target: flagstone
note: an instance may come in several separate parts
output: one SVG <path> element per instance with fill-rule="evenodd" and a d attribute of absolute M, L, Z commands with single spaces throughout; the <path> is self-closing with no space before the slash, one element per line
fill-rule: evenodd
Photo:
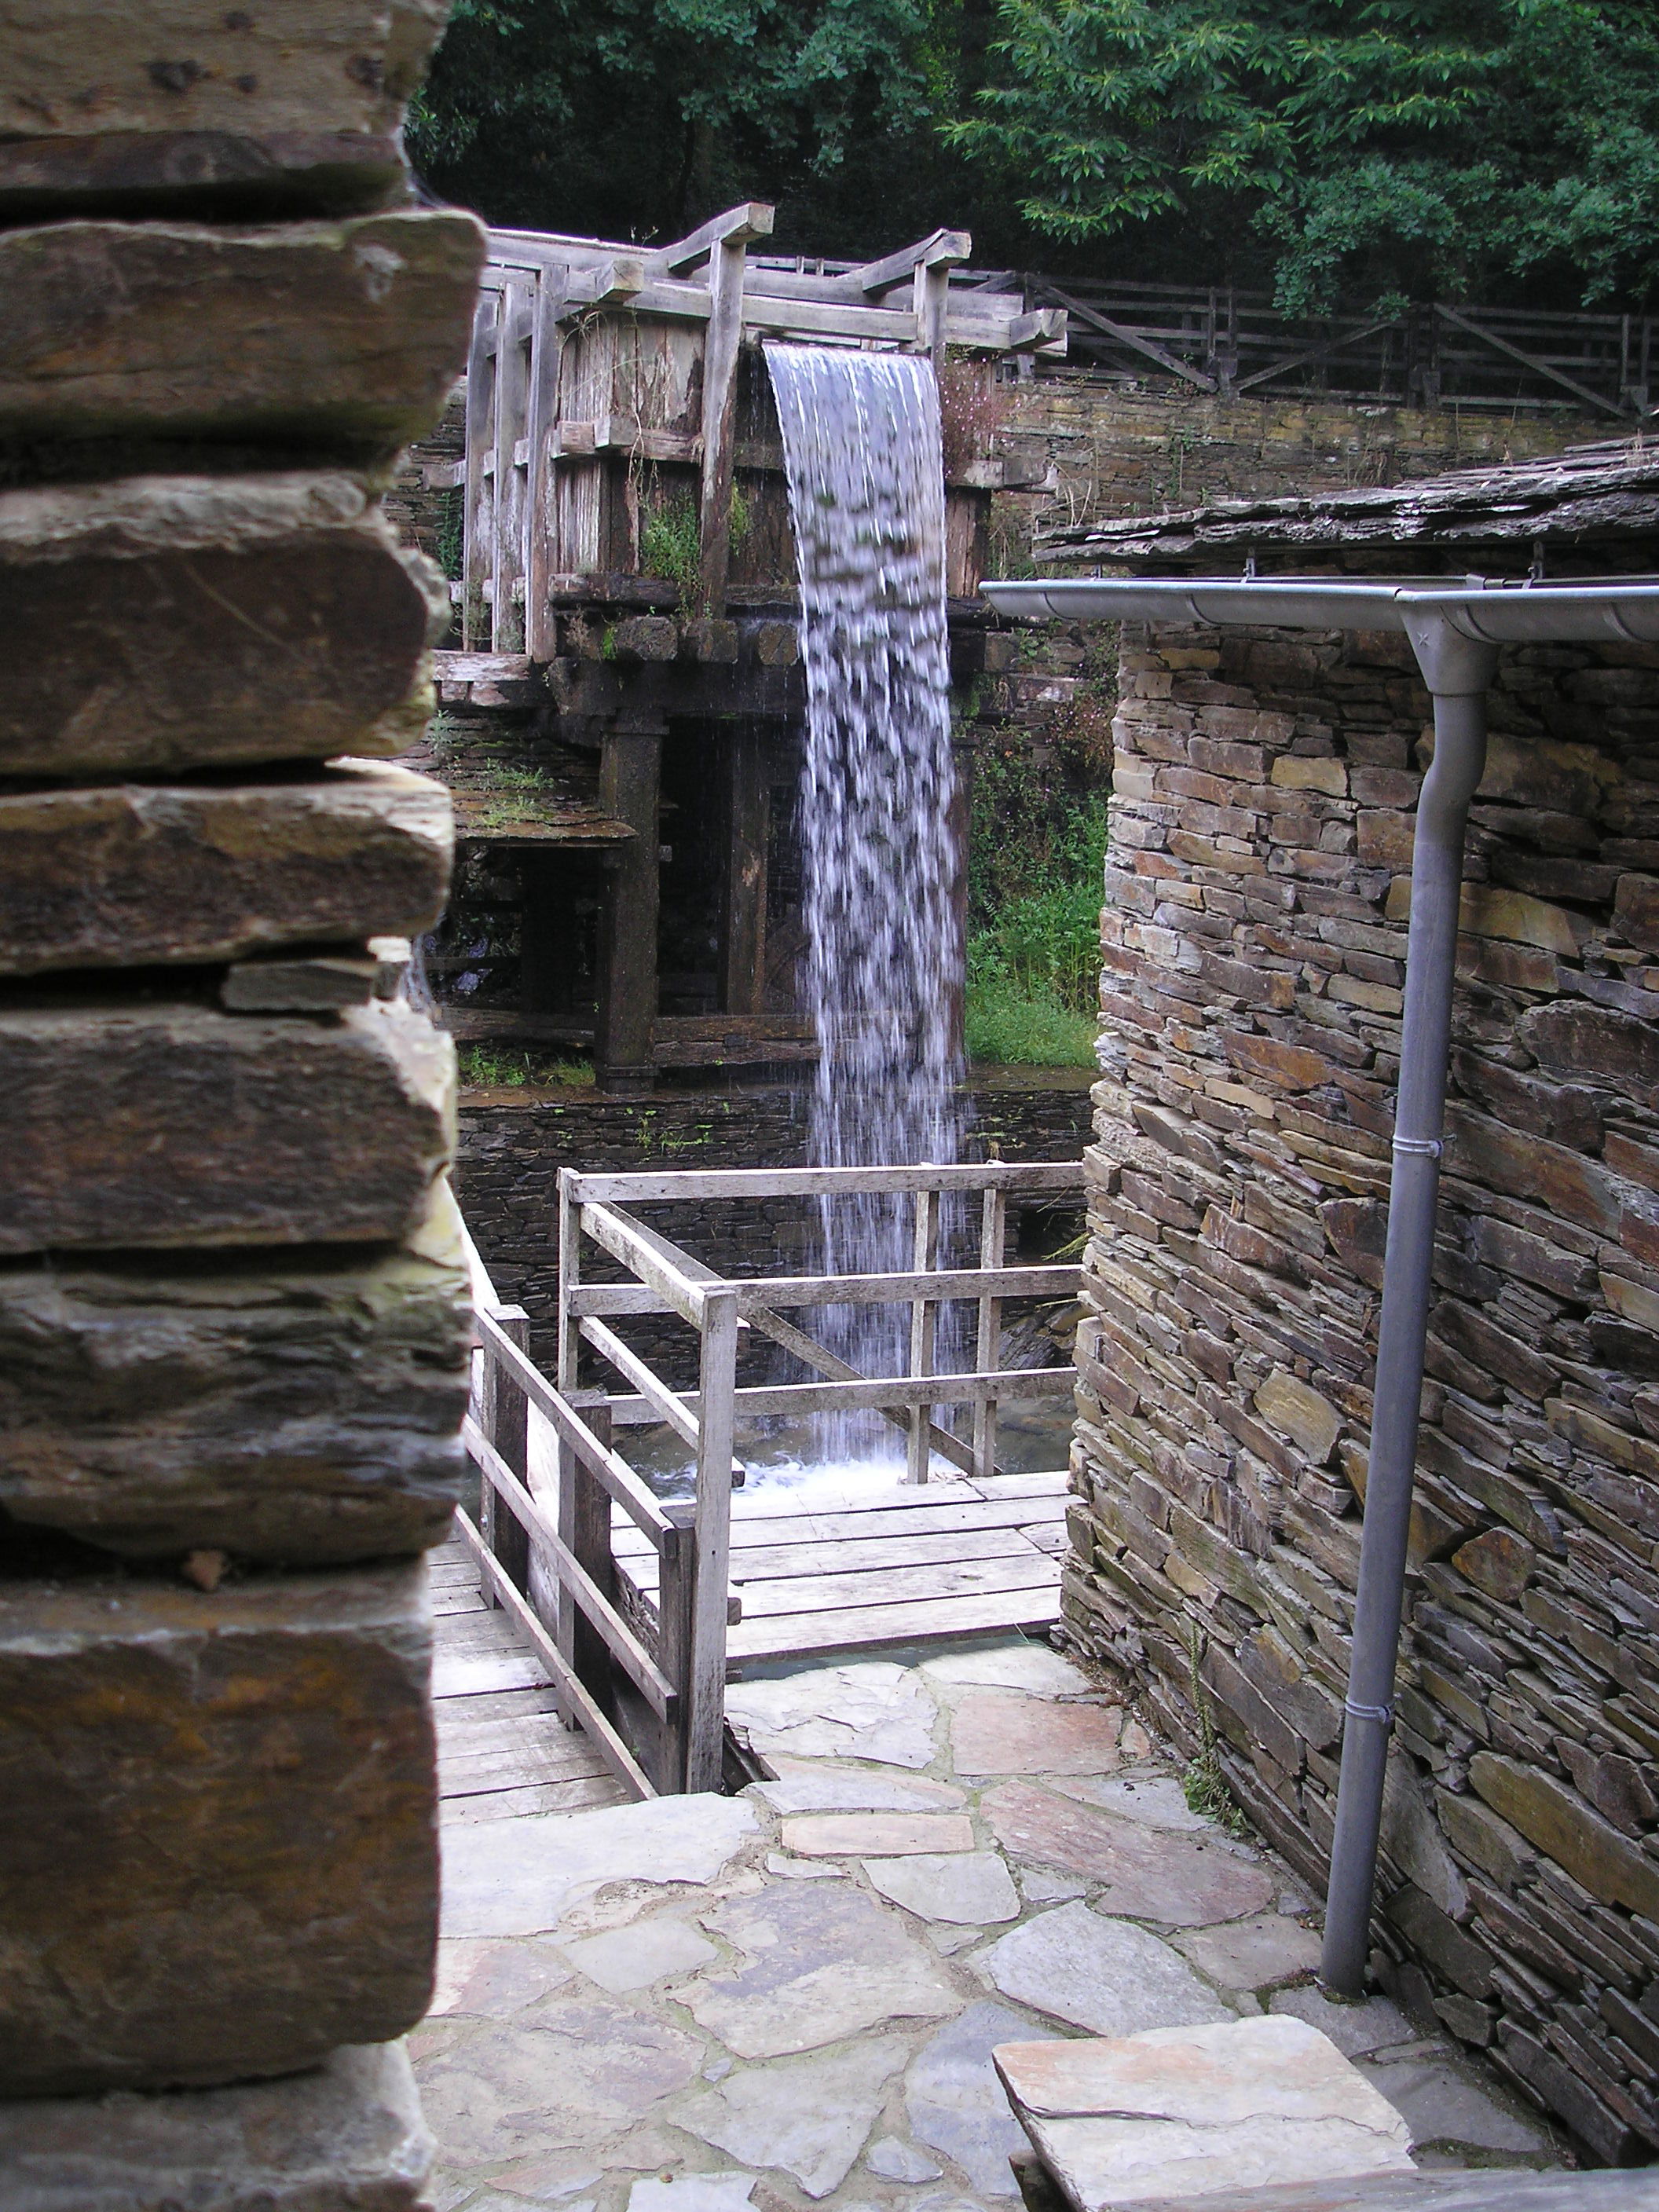
<path fill-rule="evenodd" d="M 809 1815 L 783 1821 L 780 1837 L 785 1847 L 804 1856 L 889 1856 L 918 1853 L 945 1854 L 972 1852 L 974 1846 L 973 1829 L 965 1814 L 872 1813 Z"/>
<path fill-rule="evenodd" d="M 568 1814 L 529 1814 L 446 1828 L 443 1855 L 443 1932 L 454 1936 L 526 1936 L 553 1930 L 566 1911 L 607 1881 L 708 1884 L 760 1829 L 756 1810 L 747 1801 L 702 1794 L 674 1796 Z"/>
<path fill-rule="evenodd" d="M 1276 1886 L 1266 1869 L 1237 1855 L 1224 1841 L 1151 1830 L 1139 1823 L 1095 1809 L 1025 1782 L 1006 1784 L 987 1796 L 981 1806 L 1000 1843 L 1018 1858 L 1083 1875 L 1106 1887 L 1097 1900 L 1109 1912 L 1175 1926 L 1200 1926 L 1261 1911 L 1272 1903 Z"/>
<path fill-rule="evenodd" d="M 863 1662 L 732 1684 L 727 1688 L 726 1715 L 747 1736 L 752 1747 L 769 1759 L 776 1753 L 795 1756 L 846 1756 L 920 1770 L 930 1765 L 935 1754 L 932 1734 L 938 1710 L 916 1671 L 887 1662 Z"/>
<path fill-rule="evenodd" d="M 1017 1775 L 1037 1773 L 1102 1774 L 1118 1765 L 1122 1708 L 1088 1702 L 1050 1703 L 1012 1692 L 988 1690 L 970 1694 L 957 1704 L 951 1720 L 952 1762 L 959 1775 Z"/>
<path fill-rule="evenodd" d="M 884 2179 L 912 2185 L 939 2179 L 943 2170 L 914 2147 L 897 2136 L 888 2136 L 879 2140 L 866 2154 L 865 2163 L 871 2172 Z"/>
<path fill-rule="evenodd" d="M 928 1853 L 864 1862 L 864 1875 L 880 1893 L 916 1915 L 930 1920 L 981 1925 L 1017 1919 L 1021 1904 L 1003 1858 L 996 1852 L 976 1852 L 963 1856 Z"/>
<path fill-rule="evenodd" d="M 890 2037 L 860 2041 L 836 2052 L 746 2069 L 714 2088 L 683 2101 L 674 2115 L 681 2126 L 748 2164 L 781 2169 L 790 2174 L 810 2197 L 823 2197 L 840 2185 L 857 2158 L 884 2101 L 884 2086 L 904 2065 L 905 2045 Z M 654 2212 L 684 2212 L 678 2193 L 669 2205 L 666 2189 Z M 707 2207 L 707 2212 L 734 2212 L 723 2205 Z M 641 2212 L 632 2199 L 629 2212 Z"/>
<path fill-rule="evenodd" d="M 1271 1999 L 1269 2009 L 1273 2014 L 1295 2016 L 1322 2031 L 1346 2057 L 1354 2057 L 1413 2042 L 1416 2032 L 1404 2014 L 1388 1998 L 1376 1995 L 1357 2003 L 1333 2002 L 1316 1988 L 1307 1986 L 1280 1991 Z"/>
<path fill-rule="evenodd" d="M 849 1885 L 788 1884 L 728 1903 L 703 1916 L 702 1925 L 738 1946 L 746 1960 L 736 1974 L 703 1978 L 684 1999 L 697 2022 L 743 2058 L 767 2058 L 816 2049 L 899 2017 L 939 2017 L 954 2010 L 960 1999 L 939 1962 L 908 1931 L 902 1919 Z"/>
<path fill-rule="evenodd" d="M 716 1948 L 683 1921 L 665 1916 L 636 1922 L 626 1927 L 587 1937 L 563 1947 L 565 1957 L 591 1979 L 617 1995 L 643 1987 L 671 1975 L 690 1972 L 718 1957 Z"/>
<path fill-rule="evenodd" d="M 633 2182 L 628 2197 L 628 2212 L 749 2212 L 756 2178 L 745 2173 L 726 2171 L 703 2173 L 678 2172 L 671 2180 L 654 2176 Z"/>
<path fill-rule="evenodd" d="M 998 2050 L 997 2065 L 1031 2140 L 1073 2203 L 1091 2209 L 1202 2197 L 1206 2192 L 1413 2172 L 1405 2122 L 1319 2031 L 1288 2017 L 1259 2016 L 1224 2024 L 1174 2028 L 1100 2041 L 1011 2045 Z"/>
<path fill-rule="evenodd" d="M 1402 2115 L 1413 2145 L 1444 2142 L 1480 2150 L 1538 2154 L 1550 2148 L 1547 2130 L 1498 2102 L 1457 2069 L 1443 2060 L 1407 2060 L 1396 2062 L 1362 2061 L 1361 2070 L 1369 2082 Z"/>
<path fill-rule="evenodd" d="M 601 2184 L 605 2178 L 602 2169 L 590 2160 L 556 2155 L 534 2159 L 490 2176 L 492 2189 L 539 2204 L 564 2204 L 566 2200 Z M 567 2212 L 578 2212 L 578 2207 L 569 2206 Z"/>
<path fill-rule="evenodd" d="M 994 2002 L 982 2001 L 969 2007 L 932 2037 L 912 2063 L 906 2078 L 907 2108 L 912 2131 L 919 2140 L 949 2157 L 976 2190 L 990 2197 L 1011 2197 L 1018 2192 L 1007 2160 L 1024 2145 L 1024 2137 L 1009 2110 L 991 2058 L 994 2047 L 1012 2039 L 1027 2039 L 1033 2034 L 1031 2023 Z"/>
<path fill-rule="evenodd" d="M 1178 1832 L 1218 1833 L 1217 1823 L 1188 1808 L 1181 1780 L 1168 1775 L 1116 1775 L 1101 1778 L 1085 1777 L 1054 1777 L 1048 1785 L 1060 1793 L 1151 1827 Z"/>
<path fill-rule="evenodd" d="M 496 2017 L 526 2009 L 574 1978 L 557 1949 L 546 1941 L 495 1941 L 465 1938 L 440 1940 L 436 1984 L 428 2018 L 485 2014 Z"/>
<path fill-rule="evenodd" d="M 947 1685 L 966 1684 L 1019 1690 L 1052 1698 L 1088 1691 L 1094 1687 L 1081 1670 L 1045 1645 L 1023 1639 L 992 1647 L 943 1655 L 923 1662 L 922 1672 L 936 1682 Z"/>
<path fill-rule="evenodd" d="M 1229 2021 L 1235 2016 L 1168 1945 L 1133 1923 L 1098 1913 L 1078 1901 L 1038 1915 L 975 1955 L 997 1989 L 1006 1996 L 1100 2035 L 1123 2036 L 1150 2028 Z"/>
<path fill-rule="evenodd" d="M 750 1792 L 781 1816 L 814 1812 L 883 1811 L 921 1813 L 954 1809 L 964 1804 L 966 1793 L 951 1784 L 921 1778 L 904 1779 L 826 1762 L 778 1759 L 776 1779 L 751 1785 Z"/>
<path fill-rule="evenodd" d="M 1322 1946 L 1318 1935 L 1296 1920 L 1275 1914 L 1268 1914 L 1175 1937 L 1176 1947 L 1204 1975 L 1229 1990 L 1260 1991 L 1311 1974 L 1319 1964 Z"/>
<path fill-rule="evenodd" d="M 593 2143 L 641 2118 L 652 2106 L 693 2080 L 702 2054 L 697 2039 L 647 2014 L 599 1997 L 591 2002 L 554 2000 L 529 2021 L 485 2022 L 439 2050 L 427 2051 L 416 2063 L 422 2106 L 447 2165 L 525 2158 Z"/>

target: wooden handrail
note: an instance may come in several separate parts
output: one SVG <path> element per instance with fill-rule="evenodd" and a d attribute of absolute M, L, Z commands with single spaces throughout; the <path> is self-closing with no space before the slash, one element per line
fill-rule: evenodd
<path fill-rule="evenodd" d="M 1080 1162 L 1012 1163 L 994 1160 L 977 1163 L 886 1167 L 740 1169 L 586 1173 L 562 1169 L 561 1185 L 580 1204 L 801 1195 L 910 1193 L 921 1189 L 975 1191 L 994 1188 L 1012 1193 L 1081 1190 L 1085 1172 Z"/>

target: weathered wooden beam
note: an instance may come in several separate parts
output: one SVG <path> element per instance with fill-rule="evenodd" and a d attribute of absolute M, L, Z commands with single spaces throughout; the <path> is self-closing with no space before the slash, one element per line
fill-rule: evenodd
<path fill-rule="evenodd" d="M 227 9 L 221 0 L 170 0 L 164 19 L 125 0 L 55 0 L 52 6 L 11 9 L 7 19 L 7 75 L 0 107 L 0 207 L 7 222 L 104 210 L 124 216 L 207 212 L 221 221 L 333 213 L 379 205 L 408 190 L 398 137 L 404 108 L 444 24 L 441 9 L 372 0 L 285 0 L 280 9 Z"/>
<path fill-rule="evenodd" d="M 915 270 L 922 268 L 948 268 L 966 263 L 971 258 L 971 235 L 968 232 L 939 228 L 918 243 L 851 270 L 848 282 L 866 294 L 878 293 L 910 280 Z"/>
<path fill-rule="evenodd" d="M 361 481 L 343 473 L 279 473 L 198 478 L 154 477 L 0 492 L 0 627 L 9 638 L 50 641 L 50 648 L 14 654 L 0 702 L 0 757 L 9 775 L 74 776 L 401 750 L 425 724 L 424 658 L 432 626 L 448 618 L 448 600 L 430 563 L 401 551 Z"/>
<path fill-rule="evenodd" d="M 465 483 L 464 496 L 464 543 L 461 611 L 464 647 L 478 651 L 493 650 L 493 626 L 484 587 L 493 574 L 495 525 L 494 426 L 498 364 L 497 337 L 504 307 L 500 289 L 481 293 L 477 304 L 468 358 L 465 398 Z"/>
<path fill-rule="evenodd" d="M 1080 1162 L 1017 1163 L 990 1159 L 987 1162 L 896 1167 L 821 1167 L 567 1173 L 573 1194 L 580 1201 L 624 1204 L 675 1199 L 731 1199 L 863 1192 L 889 1194 L 926 1188 L 979 1191 L 991 1187 L 1015 1193 L 1083 1191 L 1085 1170 Z"/>
<path fill-rule="evenodd" d="M 441 1540 L 465 1469 L 455 1431 L 465 1400 L 470 1304 L 455 1204 L 440 1184 L 428 1217 L 404 1249 L 367 1255 L 339 1245 L 289 1254 L 194 1255 L 184 1267 L 108 1255 L 0 1267 L 0 1506 L 18 1522 L 56 1528 L 122 1555 L 174 1560 L 201 1547 L 243 1560 L 304 1565 L 410 1554 Z"/>
<path fill-rule="evenodd" d="M 734 1393 L 734 1410 L 744 1415 L 848 1412 L 939 1403 L 973 1403 L 982 1398 L 1030 1399 L 1066 1395 L 1076 1387 L 1076 1370 L 1071 1367 L 1000 1370 L 863 1381 L 740 1387 Z M 612 1399 L 612 1419 L 620 1425 L 654 1425 L 659 1417 L 644 1397 Z M 694 1412 L 702 1413 L 701 1396 L 689 1393 L 685 1401 Z"/>
<path fill-rule="evenodd" d="M 601 1087 L 632 1094 L 649 1091 L 655 1077 L 651 1055 L 651 1028 L 659 1010 L 658 922 L 659 906 L 659 821 L 663 726 L 626 727 L 612 724 L 602 739 L 599 801 L 606 816 L 624 823 L 636 834 L 616 850 L 604 894 L 599 931 L 596 1067 Z"/>
<path fill-rule="evenodd" d="M 768 204 L 744 203 L 715 216 L 684 238 L 665 247 L 652 249 L 649 257 L 653 266 L 672 275 L 723 246 L 740 248 L 772 234 L 775 210 Z"/>
<path fill-rule="evenodd" d="M 721 1785 L 724 1749 L 726 1650 L 730 1573 L 731 1469 L 733 1438 L 735 1367 L 738 1324 L 735 1293 L 727 1288 L 707 1291 L 702 1304 L 695 1528 L 695 1580 L 691 1609 L 691 1647 L 685 1719 L 685 1787 L 688 1792 L 718 1790 Z"/>
<path fill-rule="evenodd" d="M 534 287 L 514 278 L 504 287 L 500 303 L 495 345 L 493 436 L 495 465 L 490 578 L 491 647 L 497 653 L 515 653 L 524 649 L 525 526 L 529 471 L 527 451 L 521 464 L 520 456 L 527 426 L 530 400 L 530 344 L 534 327 Z"/>
<path fill-rule="evenodd" d="M 210 1595 L 167 1577 L 92 1577 L 0 1581 L 0 1765 L 9 1817 L 0 1820 L 0 1892 L 7 1899 L 6 2002 L 0 2014 L 0 2095 L 168 2087 L 285 2072 L 319 2062 L 336 2045 L 380 2042 L 414 2026 L 429 2004 L 438 1902 L 434 1758 L 428 1686 L 432 1635 L 422 1565 L 229 1580 Z"/>
<path fill-rule="evenodd" d="M 447 898 L 451 843 L 449 797 L 441 785 L 392 765 L 358 763 L 299 781 L 248 786 L 127 784 L 0 794 L 0 974 L 23 975 L 65 969 L 226 961 L 283 945 L 358 941 L 377 934 L 411 937 L 433 926 Z"/>
<path fill-rule="evenodd" d="M 433 1181 L 447 1166 L 453 1141 L 453 1048 L 447 1037 L 404 1004 L 383 1002 L 349 1010 L 331 1021 L 225 1014 L 193 1005 L 127 1001 L 0 1012 L 0 1062 L 7 1072 L 7 1143 L 0 1150 L 0 1254 L 71 1249 L 396 1241 L 422 1218 Z"/>
<path fill-rule="evenodd" d="M 717 617 L 725 612 L 729 555 L 738 368 L 744 322 L 744 246 L 741 239 L 724 238 L 714 246 L 709 270 L 711 307 L 702 362 L 702 456 L 700 506 L 699 612 Z"/>
<path fill-rule="evenodd" d="M 645 263 L 635 256 L 617 256 L 586 268 L 571 267 L 557 314 L 562 320 L 595 307 L 633 304 L 646 282 Z"/>
<path fill-rule="evenodd" d="M 1531 352 L 1527 351 L 1453 308 L 1437 303 L 1433 312 L 1440 319 L 1473 337 L 1494 351 L 1524 366 L 1536 374 L 1563 387 L 1594 410 L 1622 417 L 1627 411 L 1622 403 L 1599 393 Z"/>
<path fill-rule="evenodd" d="M 739 723 L 732 729 L 726 739 L 726 829 L 720 937 L 722 1002 L 728 1013 L 758 1018 L 764 999 L 770 796 L 765 740 L 753 724 Z"/>
<path fill-rule="evenodd" d="M 1234 382 L 1231 389 L 1237 395 L 1299 368 L 1316 364 L 1386 331 L 1404 326 L 1401 316 L 1389 316 L 1331 338 L 1320 344 L 1280 358 Z"/>
<path fill-rule="evenodd" d="M 368 216 L 348 222 L 257 228 L 82 222 L 0 232 L 0 294 L 9 304 L 0 325 L 0 441 L 195 436 L 357 441 L 378 451 L 395 449 L 433 426 L 462 363 L 485 239 L 477 219 L 459 210 L 418 210 Z"/>

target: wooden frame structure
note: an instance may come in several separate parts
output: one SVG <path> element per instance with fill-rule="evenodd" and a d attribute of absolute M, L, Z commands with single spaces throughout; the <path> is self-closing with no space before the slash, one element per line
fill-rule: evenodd
<path fill-rule="evenodd" d="M 1060 308 L 1025 309 L 1019 295 L 950 283 L 971 251 L 968 234 L 945 230 L 872 264 L 836 268 L 756 259 L 748 248 L 772 230 L 772 208 L 744 203 L 672 244 L 647 248 L 546 234 L 492 230 L 468 366 L 462 606 L 465 646 L 546 663 L 556 656 L 556 607 L 602 576 L 639 573 L 639 466 L 683 471 L 688 492 L 694 483 L 698 537 L 697 613 L 718 617 L 726 610 L 733 474 L 741 465 L 781 471 L 776 444 L 744 447 L 738 435 L 740 368 L 744 351 L 775 337 L 944 355 L 946 347 L 983 355 L 1064 349 L 1067 318 Z"/>
<path fill-rule="evenodd" d="M 476 1369 L 464 1440 L 481 1479 L 480 1516 L 459 1516 L 460 1535 L 478 1565 L 482 1594 L 509 1612 L 547 1671 L 566 1724 L 586 1729 L 616 1777 L 635 1796 L 720 1786 L 728 1628 L 741 1613 L 732 1589 L 732 1492 L 744 1481 L 733 1435 L 742 1416 L 874 1408 L 907 1431 L 908 1479 L 925 1484 L 934 1457 L 980 1478 L 995 1474 L 999 1403 L 1071 1394 L 1074 1368 L 995 1369 L 1003 1300 L 1077 1295 L 1079 1264 L 1006 1267 L 1004 1243 L 1008 1199 L 1075 1194 L 1083 1186 L 1081 1164 L 991 1163 L 957 1166 L 560 1175 L 559 1379 L 551 1382 L 529 1358 L 523 1310 L 501 1303 L 474 1253 Z M 724 1279 L 636 1217 L 641 1203 L 881 1192 L 912 1200 L 919 1250 L 936 1236 L 940 1200 L 951 1192 L 980 1199 L 981 1264 L 963 1269 L 926 1265 L 900 1274 Z M 887 1303 L 911 1308 L 911 1372 L 891 1377 L 862 1376 L 783 1316 L 825 1305 Z M 618 1430 L 666 1424 L 696 1455 L 694 1499 L 659 1501 L 613 1441 Z M 698 1388 L 678 1392 L 609 1325 L 619 1316 L 677 1316 L 698 1339 Z M 933 1318 L 941 1300 L 972 1300 L 977 1313 L 976 1367 L 969 1373 L 933 1372 Z M 738 1341 L 756 1331 L 823 1378 L 812 1382 L 738 1386 Z M 586 1345 L 628 1386 L 615 1395 L 579 1387 L 578 1366 Z M 933 1419 L 938 1407 L 974 1407 L 972 1442 L 959 1439 Z M 623 1280 L 585 1279 L 581 1261 L 602 1252 Z M 532 1421 L 552 1443 L 553 1467 L 532 1447 Z M 618 1516 L 635 1534 L 619 1553 Z"/>
<path fill-rule="evenodd" d="M 1026 307 L 1060 307 L 1069 315 L 1073 355 L 1085 365 L 1114 379 L 1163 374 L 1197 392 L 1228 398 L 1313 391 L 1412 407 L 1450 404 L 1474 409 L 1571 404 L 1589 413 L 1637 421 L 1653 411 L 1655 370 L 1659 365 L 1659 317 L 1413 303 L 1392 314 L 1349 311 L 1321 317 L 1290 317 L 1264 292 L 1050 277 L 1008 271 L 998 282 L 1019 283 Z"/>

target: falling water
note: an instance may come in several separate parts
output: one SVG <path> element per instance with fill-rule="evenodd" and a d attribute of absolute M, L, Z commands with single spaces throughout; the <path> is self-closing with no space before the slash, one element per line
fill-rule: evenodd
<path fill-rule="evenodd" d="M 955 1009 L 963 983 L 963 946 L 952 885 L 960 862 L 953 829 L 945 574 L 945 508 L 938 388 L 930 362 L 921 357 L 776 343 L 768 352 L 781 422 L 802 600 L 808 720 L 801 810 L 805 877 L 806 1002 L 823 1043 L 811 1109 L 811 1158 L 830 1165 L 953 1161 L 960 1141 Z M 872 1198 L 823 1203 L 822 1259 L 828 1272 L 887 1272 L 910 1267 L 914 1247 L 909 1201 Z M 908 1361 L 908 1308 L 843 1307 L 823 1311 L 823 1340 L 866 1375 L 902 1374 Z M 833 1458 L 891 1455 L 894 1432 L 871 1417 L 855 1417 L 828 1443 Z"/>

